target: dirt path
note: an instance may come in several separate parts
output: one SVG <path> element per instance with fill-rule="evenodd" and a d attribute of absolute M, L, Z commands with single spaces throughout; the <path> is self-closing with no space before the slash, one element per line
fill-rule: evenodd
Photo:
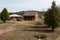
<path fill-rule="evenodd" d="M 59 37 L 55 40 L 60 40 L 60 35 Z"/>
<path fill-rule="evenodd" d="M 60 34 L 56 39 L 56 40 L 60 40 Z M 57 29 L 58 30 L 60 30 L 59 26 Z"/>
<path fill-rule="evenodd" d="M 0 35 L 7 32 L 14 30 L 16 28 L 12 28 L 8 29 L 0 30 Z"/>

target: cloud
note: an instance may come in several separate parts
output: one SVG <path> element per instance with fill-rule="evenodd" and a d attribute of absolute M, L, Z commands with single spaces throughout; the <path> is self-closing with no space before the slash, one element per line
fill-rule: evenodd
<path fill-rule="evenodd" d="M 0 10 L 5 7 L 10 11 L 15 11 L 28 10 L 45 10 L 49 8 L 50 8 L 52 1 L 53 0 L 0 0 Z M 60 2 L 60 0 L 55 0 L 58 5 Z"/>

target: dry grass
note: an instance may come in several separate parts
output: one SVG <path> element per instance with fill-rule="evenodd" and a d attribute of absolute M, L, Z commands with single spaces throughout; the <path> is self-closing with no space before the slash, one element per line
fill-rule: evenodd
<path fill-rule="evenodd" d="M 1 35 L 0 36 L 0 40 L 39 40 L 33 36 L 38 34 L 41 35 L 42 34 L 47 35 L 47 36 L 46 40 L 56 40 L 60 35 L 60 30 L 56 29 L 55 32 L 44 32 L 44 29 L 43 31 L 39 28 L 31 28 L 30 26 L 36 25 L 34 23 L 34 21 L 25 21 L 21 22 L 15 22 L 15 24 L 17 24 L 12 27 L 17 29 L 14 30 L 6 33 L 4 33 Z M 9 24 L 9 26 L 13 24 L 5 23 L 7 24 L 3 24 L 5 25 Z M 0 25 L 2 25 L 1 23 Z M 7 25 L 7 27 L 8 27 L 8 26 Z"/>

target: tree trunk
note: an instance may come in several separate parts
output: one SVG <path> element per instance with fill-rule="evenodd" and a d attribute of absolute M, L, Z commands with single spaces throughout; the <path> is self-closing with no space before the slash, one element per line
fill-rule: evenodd
<path fill-rule="evenodd" d="M 5 19 L 4 22 L 5 23 L 6 23 Z"/>
<path fill-rule="evenodd" d="M 52 27 L 52 32 L 54 32 L 54 27 Z"/>

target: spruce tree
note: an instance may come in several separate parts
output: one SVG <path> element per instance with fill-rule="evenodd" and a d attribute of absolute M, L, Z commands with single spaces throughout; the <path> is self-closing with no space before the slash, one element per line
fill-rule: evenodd
<path fill-rule="evenodd" d="M 6 8 L 4 8 L 1 13 L 1 20 L 5 22 L 3 23 L 7 22 L 5 21 L 9 19 L 9 14 Z"/>
<path fill-rule="evenodd" d="M 45 24 L 47 24 L 49 28 L 50 26 L 52 29 L 53 32 L 56 27 L 57 27 L 58 23 L 58 8 L 57 8 L 54 0 L 52 3 L 51 9 L 48 10 L 45 15 L 45 21 L 44 19 Z"/>

